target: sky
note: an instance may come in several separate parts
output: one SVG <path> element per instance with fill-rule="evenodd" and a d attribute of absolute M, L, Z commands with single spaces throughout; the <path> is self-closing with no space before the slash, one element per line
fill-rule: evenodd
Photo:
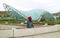
<path fill-rule="evenodd" d="M 37 9 L 42 9 L 47 11 L 51 13 L 55 13 L 60 11 L 60 0 L 0 0 L 0 11 L 4 11 L 5 9 L 3 7 L 3 3 L 5 3 L 19 10 L 28 11 L 28 10 Z"/>

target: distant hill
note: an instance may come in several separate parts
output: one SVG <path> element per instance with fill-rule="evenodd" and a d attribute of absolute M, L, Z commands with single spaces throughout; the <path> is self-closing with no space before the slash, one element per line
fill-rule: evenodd
<path fill-rule="evenodd" d="M 8 17 L 9 15 L 10 14 L 6 11 L 0 11 L 0 17 Z"/>
<path fill-rule="evenodd" d="M 53 13 L 53 15 L 60 16 L 60 12 L 56 12 L 58 13 Z"/>

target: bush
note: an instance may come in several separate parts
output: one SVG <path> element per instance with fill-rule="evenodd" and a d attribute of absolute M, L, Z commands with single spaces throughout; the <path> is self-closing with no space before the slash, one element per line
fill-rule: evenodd
<path fill-rule="evenodd" d="M 11 19 L 1 19 L 0 22 L 23 22 L 21 20 Z"/>
<path fill-rule="evenodd" d="M 48 21 L 48 23 L 47 21 L 48 25 L 54 25 L 58 23 L 54 21 Z"/>

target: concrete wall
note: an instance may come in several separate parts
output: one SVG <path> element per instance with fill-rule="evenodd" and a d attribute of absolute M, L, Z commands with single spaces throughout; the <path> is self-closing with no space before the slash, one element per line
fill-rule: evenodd
<path fill-rule="evenodd" d="M 13 37 L 13 33 L 12 30 L 0 30 L 0 38 L 4 38 Z"/>
<path fill-rule="evenodd" d="M 4 38 L 13 37 L 13 36 L 17 38 L 60 38 L 60 25 L 57 25 L 53 26 L 46 27 L 34 28 L 30 28 L 26 29 L 28 28 L 24 29 L 17 29 L 13 28 L 12 30 L 0 30 L 0 38 Z"/>
<path fill-rule="evenodd" d="M 18 29 L 14 31 L 14 35 L 15 37 L 28 38 L 38 38 L 36 37 L 41 38 L 54 38 L 52 37 L 57 38 L 59 36 L 60 38 L 60 26 L 58 25 L 59 26 L 55 26 L 45 27 L 36 28 L 32 29 L 34 28 L 26 29 Z"/>

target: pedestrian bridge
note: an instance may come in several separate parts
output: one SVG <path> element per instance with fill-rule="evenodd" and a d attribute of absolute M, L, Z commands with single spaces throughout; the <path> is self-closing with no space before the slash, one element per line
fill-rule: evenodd
<path fill-rule="evenodd" d="M 0 38 L 14 38 L 12 37 L 17 38 L 60 38 L 60 25 L 53 25 L 55 26 L 50 26 L 37 28 L 30 28 L 26 29 L 28 28 L 22 29 L 18 29 L 14 28 L 7 30 L 0 30 Z"/>

